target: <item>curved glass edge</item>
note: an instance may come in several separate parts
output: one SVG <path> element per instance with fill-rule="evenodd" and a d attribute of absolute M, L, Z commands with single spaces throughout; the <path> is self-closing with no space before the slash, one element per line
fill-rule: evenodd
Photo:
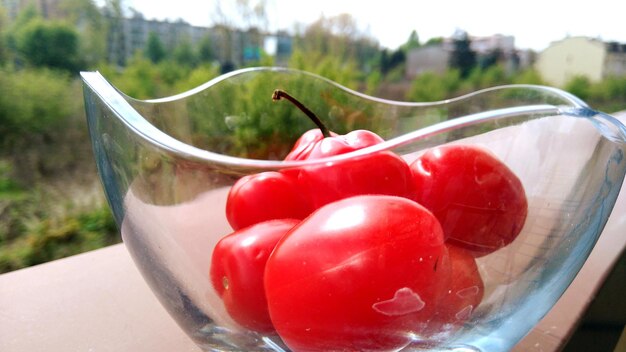
<path fill-rule="evenodd" d="M 596 121 L 603 121 L 601 131 L 622 131 L 618 133 L 610 133 L 614 140 L 626 141 L 626 129 L 618 120 L 590 109 L 584 102 L 572 95 L 556 88 L 532 85 L 514 85 L 500 86 L 478 91 L 459 97 L 438 102 L 426 103 L 406 103 L 375 98 L 351 90 L 325 78 L 307 72 L 281 68 L 251 68 L 232 72 L 216 78 L 196 88 L 172 97 L 143 101 L 141 102 L 160 103 L 177 100 L 192 95 L 226 79 L 247 73 L 264 70 L 295 72 L 315 77 L 357 96 L 382 103 L 416 107 L 431 106 L 450 103 L 497 90 L 516 88 L 526 88 L 549 92 L 565 99 L 572 106 L 558 106 L 543 104 L 497 109 L 472 114 L 435 124 L 389 140 L 377 145 L 346 154 L 339 155 L 324 159 L 301 161 L 288 161 L 246 159 L 212 152 L 189 145 L 163 132 L 148 121 L 129 103 L 128 99 L 135 100 L 126 96 L 114 87 L 98 72 L 81 72 L 81 76 L 86 86 L 128 127 L 146 141 L 166 151 L 183 157 L 231 166 L 244 167 L 254 169 L 276 169 L 316 164 L 332 161 L 338 161 L 383 150 L 391 149 L 403 146 L 413 140 L 456 128 L 472 125 L 497 118 L 518 116 L 530 114 L 570 114 L 587 118 L 591 110 L 594 116 L 604 116 Z"/>
<path fill-rule="evenodd" d="M 123 191 L 118 182 L 116 174 L 99 131 L 98 110 L 97 102 L 94 101 L 94 97 L 87 92 L 87 87 L 84 85 L 84 103 L 87 119 L 88 131 L 93 150 L 93 153 L 100 180 L 102 184 L 105 197 L 112 212 L 119 230 L 121 226 L 125 211 L 122 205 L 124 197 Z"/>
<path fill-rule="evenodd" d="M 209 88 L 214 85 L 228 79 L 255 72 L 271 72 L 292 73 L 304 75 L 324 82 L 355 96 L 368 100 L 384 104 L 407 107 L 419 107 L 434 106 L 448 104 L 467 99 L 472 97 L 478 95 L 499 90 L 504 90 L 514 88 L 521 88 L 532 89 L 551 93 L 558 96 L 567 101 L 572 105 L 580 108 L 589 106 L 585 102 L 568 92 L 553 87 L 529 84 L 518 84 L 502 85 L 479 90 L 466 94 L 460 96 L 438 101 L 426 102 L 409 102 L 384 99 L 359 92 L 342 85 L 325 77 L 309 72 L 301 70 L 282 67 L 252 67 L 233 71 L 219 76 L 199 86 L 182 93 L 163 98 L 142 100 L 135 99 L 131 97 L 126 97 L 135 101 L 147 103 L 165 103 L 187 98 Z"/>
<path fill-rule="evenodd" d="M 596 112 L 591 118 L 591 120 L 594 124 L 599 132 L 608 139 L 614 142 L 619 143 L 626 143 L 626 127 L 621 121 L 614 117 L 608 114 L 600 112 Z"/>

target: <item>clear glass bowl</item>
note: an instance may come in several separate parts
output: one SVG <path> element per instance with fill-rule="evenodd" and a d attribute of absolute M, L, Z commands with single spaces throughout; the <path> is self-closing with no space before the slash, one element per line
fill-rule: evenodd
<path fill-rule="evenodd" d="M 351 160 L 385 150 L 396 153 L 410 163 L 426 149 L 448 143 L 476 144 L 488 149 L 519 177 L 528 199 L 528 214 L 520 234 L 510 245 L 475 259 L 484 285 L 484 298 L 459 327 L 424 334 L 410 327 L 394 332 L 406 340 L 392 350 L 441 350 L 508 351 L 549 311 L 582 267 L 605 224 L 616 199 L 626 171 L 626 127 L 609 115 L 595 111 L 577 98 L 556 88 L 525 85 L 496 87 L 449 100 L 429 103 L 408 103 L 383 100 L 359 94 L 319 76 L 295 70 L 274 68 L 252 68 L 229 73 L 181 94 L 156 100 L 135 100 L 118 91 L 97 72 L 82 72 L 87 119 L 98 169 L 110 205 L 124 241 L 142 275 L 165 308 L 191 338 L 205 351 L 289 351 L 277 333 L 257 333 L 241 327 L 231 319 L 209 278 L 212 253 L 219 239 L 233 231 L 224 213 L 229 190 L 244 175 L 320 165 L 338 167 Z M 301 134 L 315 126 L 288 102 L 271 102 L 271 93 L 278 87 L 298 98 L 327 123 L 332 131 L 342 134 L 354 129 L 369 129 L 379 134 L 386 142 L 344 155 L 316 161 L 281 161 Z"/>

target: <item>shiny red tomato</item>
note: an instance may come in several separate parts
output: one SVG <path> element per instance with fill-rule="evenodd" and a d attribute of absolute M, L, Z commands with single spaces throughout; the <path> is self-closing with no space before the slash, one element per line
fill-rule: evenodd
<path fill-rule="evenodd" d="M 322 141 L 325 137 L 320 129 L 311 129 L 303 134 L 296 142 L 289 153 L 284 160 L 289 161 L 304 160 L 308 159 L 311 152 L 318 142 Z M 335 133 L 329 132 L 330 136 L 337 136 Z"/>
<path fill-rule="evenodd" d="M 277 332 L 289 348 L 295 351 L 339 351 L 394 350 L 409 344 L 410 333 L 419 333 L 436 312 L 438 302 L 444 291 L 450 271 L 438 265 L 446 254 L 442 230 L 436 218 L 422 206 L 406 198 L 382 195 L 365 195 L 343 199 L 320 208 L 286 234 L 279 242 L 267 261 L 265 275 L 265 287 L 271 319 Z"/>
<path fill-rule="evenodd" d="M 465 249 L 454 245 L 447 245 L 449 262 L 451 274 L 449 283 L 439 304 L 434 321 L 444 324 L 448 324 L 448 329 L 455 326 L 459 327 L 470 318 L 477 306 L 481 303 L 484 293 L 484 284 L 474 257 L 472 253 Z"/>
<path fill-rule="evenodd" d="M 226 205 L 226 216 L 231 226 L 236 230 L 267 220 L 288 218 L 297 219 L 304 219 L 312 210 L 307 197 L 291 177 L 279 172 L 268 171 L 243 177 L 236 182 L 229 192 Z"/>
<path fill-rule="evenodd" d="M 427 151 L 411 164 L 417 193 L 416 200 L 430 210 L 440 221 L 446 237 L 452 243 L 472 251 L 476 257 L 488 254 L 511 243 L 521 231 L 527 215 L 527 201 L 523 185 L 517 176 L 503 163 L 487 150 L 476 146 L 451 144 L 434 148 Z"/>
<path fill-rule="evenodd" d="M 303 192 L 309 194 L 313 210 L 337 200 L 357 195 L 370 194 L 378 194 L 399 196 L 414 199 L 414 193 L 411 172 L 404 160 L 394 153 L 385 151 L 353 158 L 349 160 L 329 162 L 322 165 L 286 171 L 289 175 L 295 178 Z M 317 116 L 296 99 L 284 91 L 276 90 L 272 96 L 273 100 L 286 99 L 295 105 L 317 125 L 318 129 L 310 130 L 301 136 L 285 159 L 287 161 L 298 161 L 320 159 L 345 154 L 378 144 L 384 141 L 379 135 L 367 130 L 356 130 L 343 135 L 338 135 L 329 130 Z"/>
<path fill-rule="evenodd" d="M 309 195 L 312 207 L 315 209 L 337 200 L 357 195 L 374 194 L 391 195 L 414 199 L 414 188 L 410 167 L 400 156 L 388 151 L 382 151 L 341 161 L 335 161 L 288 171 L 290 176 L 296 178 L 301 190 Z M 344 135 L 334 135 L 324 138 L 319 130 L 311 130 L 304 134 L 295 145 L 292 151 L 284 160 L 309 160 L 325 158 L 348 153 L 381 143 L 383 139 L 374 133 L 366 130 L 357 130 Z"/>
<path fill-rule="evenodd" d="M 263 282 L 263 275 L 267 259 L 281 237 L 300 221 L 295 219 L 283 219 L 263 222 L 245 228 L 232 233 L 222 238 L 217 244 L 213 252 L 210 271 L 210 278 L 213 286 L 223 301 L 227 311 L 232 318 L 243 327 L 260 332 L 270 332 L 274 330 L 269 316 Z"/>
<path fill-rule="evenodd" d="M 301 169 L 298 176 L 298 182 L 303 190 L 307 191 L 312 205 L 315 209 L 340 199 L 358 195 L 390 195 L 404 197 L 410 199 L 415 199 L 415 191 L 410 170 L 407 163 L 401 158 L 391 152 L 379 152 L 369 155 L 351 158 L 347 160 L 306 167 Z"/>
<path fill-rule="evenodd" d="M 284 159 L 288 161 L 318 159 L 336 155 L 344 154 L 378 144 L 384 141 L 381 137 L 371 131 L 363 130 L 356 130 L 344 135 L 340 135 L 330 132 L 330 136 L 325 137 L 319 129 L 314 129 L 306 132 L 299 138 L 290 152 Z"/>

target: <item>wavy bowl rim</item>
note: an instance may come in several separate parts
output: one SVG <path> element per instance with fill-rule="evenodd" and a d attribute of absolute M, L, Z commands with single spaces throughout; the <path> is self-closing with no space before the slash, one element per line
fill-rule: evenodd
<path fill-rule="evenodd" d="M 284 169 L 335 162 L 400 147 L 414 140 L 431 136 L 442 132 L 491 120 L 531 113 L 552 113 L 556 115 L 566 114 L 586 117 L 593 116 L 599 112 L 593 110 L 583 101 L 570 93 L 557 88 L 542 85 L 524 84 L 501 85 L 479 90 L 444 100 L 429 102 L 407 102 L 384 99 L 372 96 L 353 90 L 322 76 L 303 70 L 279 67 L 253 67 L 236 70 L 221 75 L 198 86 L 181 93 L 162 98 L 141 100 L 130 97 L 115 87 L 98 71 L 80 71 L 83 82 L 115 115 L 120 121 L 144 140 L 158 148 L 183 158 L 243 168 L 262 169 Z M 203 91 L 225 80 L 241 75 L 260 71 L 271 72 L 289 72 L 306 75 L 323 81 L 360 98 L 384 104 L 406 107 L 422 107 L 444 105 L 463 100 L 492 91 L 510 89 L 530 89 L 555 94 L 571 104 L 562 106 L 542 104 L 497 109 L 476 113 L 437 123 L 393 138 L 376 145 L 348 153 L 321 159 L 297 161 L 250 159 L 226 155 L 199 148 L 176 139 L 158 128 L 143 117 L 128 101 L 133 101 L 151 104 L 167 103 L 186 98 Z M 618 125 L 618 129 L 625 130 L 624 126 Z M 87 91 L 83 96 L 87 99 Z"/>

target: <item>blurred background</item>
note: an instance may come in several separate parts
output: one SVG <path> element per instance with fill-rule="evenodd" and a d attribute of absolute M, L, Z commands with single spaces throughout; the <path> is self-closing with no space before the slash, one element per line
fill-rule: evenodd
<path fill-rule="evenodd" d="M 431 101 L 449 98 L 491 86 L 516 83 L 542 84 L 564 88 L 589 103 L 592 107 L 610 113 L 626 110 L 626 32 L 618 25 L 623 19 L 622 7 L 609 0 L 595 0 L 591 6 L 577 7 L 566 1 L 540 1 L 508 2 L 483 0 L 467 2 L 446 1 L 408 2 L 388 0 L 382 3 L 355 1 L 220 0 L 163 2 L 147 0 L 0 0 L 0 274 L 120 242 L 119 236 L 97 176 L 86 126 L 79 71 L 98 70 L 122 91 L 135 98 L 156 98 L 182 92 L 227 72 L 250 66 L 285 66 L 317 73 L 355 90 L 382 98 L 409 101 Z M 625 261 L 623 257 L 608 283 L 584 321 L 595 323 L 575 335 L 567 350 L 605 350 L 598 341 L 613 346 L 623 326 L 623 313 L 616 314 L 612 302 L 623 301 Z"/>
<path fill-rule="evenodd" d="M 610 113 L 626 109 L 626 43 L 626 34 L 617 30 L 618 11 L 612 11 L 611 2 L 597 1 L 598 16 L 593 16 L 592 10 L 568 8 L 568 16 L 558 4 L 525 3 L 524 7 L 485 1 L 462 4 L 446 1 L 409 5 L 393 0 L 380 4 L 364 5 L 360 2 L 317 1 L 308 3 L 277 0 L 190 1 L 164 2 L 132 0 L 0 0 L 0 274 L 119 242 L 119 236 L 100 187 L 87 134 L 79 71 L 98 70 L 122 91 L 135 98 L 157 98 L 185 91 L 228 71 L 251 66 L 285 66 L 314 72 L 361 92 L 388 99 L 411 101 L 434 101 L 501 84 L 520 83 L 544 84 L 564 88 L 588 102 L 591 106 Z"/>

